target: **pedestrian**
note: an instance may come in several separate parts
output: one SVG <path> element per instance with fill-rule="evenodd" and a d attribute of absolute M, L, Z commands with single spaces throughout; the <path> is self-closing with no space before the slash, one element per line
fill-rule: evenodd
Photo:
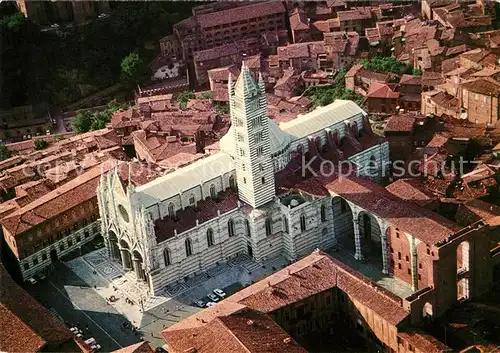
<path fill-rule="evenodd" d="M 153 337 L 153 332 L 151 332 L 151 337 Z"/>

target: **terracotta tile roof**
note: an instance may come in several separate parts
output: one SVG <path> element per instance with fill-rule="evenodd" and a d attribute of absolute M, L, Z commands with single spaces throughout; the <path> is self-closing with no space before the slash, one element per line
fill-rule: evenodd
<path fill-rule="evenodd" d="M 431 335 L 419 330 L 411 329 L 413 330 L 407 330 L 404 332 L 398 332 L 398 336 L 411 345 L 417 349 L 422 352 L 429 353 L 450 353 L 454 351 L 449 347 L 444 344 Z"/>
<path fill-rule="evenodd" d="M 404 74 L 401 78 L 399 83 L 401 84 L 412 85 L 421 85 L 422 77 L 420 76 Z"/>
<path fill-rule="evenodd" d="M 491 226 L 500 226 L 500 207 L 496 205 L 483 201 L 479 199 L 473 199 L 459 206 L 459 210 L 457 212 L 457 219 L 459 218 L 458 213 L 461 213 L 461 219 L 467 219 L 468 221 L 465 225 L 473 223 L 481 219 L 485 221 Z M 460 210 L 461 207 L 465 210 Z"/>
<path fill-rule="evenodd" d="M 302 9 L 296 8 L 295 8 L 289 18 L 290 23 L 290 27 L 292 31 L 304 30 L 308 30 L 309 26 L 307 17 Z"/>
<path fill-rule="evenodd" d="M 460 55 L 460 58 L 463 58 L 484 66 L 490 65 L 493 66 L 497 64 L 497 56 L 493 53 L 487 50 L 480 48 L 476 49 L 474 49 Z"/>
<path fill-rule="evenodd" d="M 277 81 L 274 87 L 274 90 L 282 90 L 291 91 L 295 90 L 297 84 L 301 77 L 300 76 L 295 74 L 293 69 L 289 69 L 284 72 L 283 76 L 279 79 Z"/>
<path fill-rule="evenodd" d="M 322 33 L 326 33 L 330 32 L 334 30 L 338 30 L 340 29 L 340 25 L 337 17 L 333 19 L 330 19 L 326 20 L 316 21 L 311 24 L 311 28 L 317 31 Z"/>
<path fill-rule="evenodd" d="M 166 341 L 169 350 L 181 352 L 195 351 L 199 353 L 306 353 L 307 351 L 299 345 L 279 326 L 267 315 L 253 310 L 245 310 L 228 316 L 221 316 L 200 328 L 195 329 L 165 330 L 162 334 Z"/>
<path fill-rule="evenodd" d="M 425 209 L 408 203 L 396 197 L 380 186 L 368 180 L 353 178 L 338 178 L 326 186 L 328 190 L 365 209 L 384 219 L 390 224 L 414 236 L 418 239 L 428 244 L 434 244 L 445 239 L 462 228 L 441 216 Z"/>
<path fill-rule="evenodd" d="M 1 263 L 0 266 L 0 326 L 2 330 L 0 342 L 0 352 L 37 352 L 42 351 L 47 345 L 68 342 L 72 342 L 72 335 L 55 316 L 42 306 L 32 297 L 14 282 Z"/>
<path fill-rule="evenodd" d="M 112 353 L 154 353 L 154 351 L 150 345 L 147 341 L 142 341 L 144 342 L 139 342 L 135 344 L 121 348 L 121 349 L 113 351 Z"/>
<path fill-rule="evenodd" d="M 316 42 L 309 42 L 290 44 L 290 45 L 278 47 L 277 52 L 279 62 L 280 61 L 288 61 L 289 59 L 300 58 L 316 58 L 318 54 L 325 53 L 323 40 Z"/>
<path fill-rule="evenodd" d="M 385 132 L 412 132 L 415 124 L 416 118 L 410 115 L 406 114 L 400 114 L 391 116 L 385 128 Z"/>
<path fill-rule="evenodd" d="M 115 162 L 109 161 L 88 171 L 69 182 L 43 196 L 31 203 L 11 214 L 2 220 L 1 224 L 10 232 L 12 236 L 28 231 L 33 227 L 42 223 L 91 199 L 96 197 L 96 192 L 101 173 L 101 167 L 104 172 L 109 171 L 115 164 Z"/>
<path fill-rule="evenodd" d="M 424 207 L 429 204 L 438 200 L 438 197 L 426 189 L 423 183 L 420 179 L 399 179 L 386 187 L 387 191 L 400 198 L 407 201 L 412 202 L 420 206 Z"/>
<path fill-rule="evenodd" d="M 238 208 L 238 194 L 229 189 L 220 193 L 217 200 L 208 199 L 198 202 L 196 209 L 190 206 L 189 206 L 182 210 L 177 211 L 175 219 L 168 217 L 155 221 L 155 233 L 158 244 L 159 243 L 172 237 L 175 235 L 174 229 L 179 234 L 195 226 L 197 221 L 201 224 L 217 217 L 219 211 L 222 215 L 223 214 Z"/>
<path fill-rule="evenodd" d="M 180 330 L 199 328 L 221 316 L 232 315 L 240 313 L 247 308 L 269 314 L 280 308 L 287 306 L 329 289 L 338 288 L 349 296 L 352 300 L 360 303 L 391 324 L 396 325 L 405 319 L 409 314 L 402 306 L 402 300 L 337 260 L 320 251 L 316 251 L 281 270 L 243 289 L 212 307 L 195 314 L 174 325 L 162 332 L 167 341 L 169 332 Z"/>
<path fill-rule="evenodd" d="M 258 18 L 281 13 L 285 14 L 286 12 L 283 3 L 271 1 L 272 2 L 265 2 L 253 3 L 246 5 L 221 11 L 196 16 L 200 27 L 205 28 L 219 25 L 223 25 L 241 21 L 250 20 Z"/>
<path fill-rule="evenodd" d="M 253 37 L 248 39 L 242 40 L 209 49 L 194 52 L 193 57 L 195 62 L 199 62 L 217 59 L 223 57 L 225 57 L 246 52 L 257 46 L 257 42 Z"/>
<path fill-rule="evenodd" d="M 227 81 L 229 78 L 229 74 L 233 80 L 235 80 L 239 77 L 240 71 L 236 65 L 232 65 L 228 66 L 214 69 L 208 70 L 208 74 L 211 79 L 215 81 Z"/>
<path fill-rule="evenodd" d="M 376 82 L 372 82 L 369 88 L 367 95 L 368 98 L 380 98 L 395 99 L 399 98 L 400 93 L 398 92 L 394 92 L 387 84 Z"/>
<path fill-rule="evenodd" d="M 353 9 L 344 11 L 338 11 L 337 13 L 338 17 L 341 22 L 358 20 L 371 19 L 372 15 L 371 8 L 367 7 L 358 7 Z"/>
<path fill-rule="evenodd" d="M 486 95 L 493 96 L 500 94 L 500 82 L 497 81 L 489 77 L 484 77 L 468 82 L 462 83 L 462 88 L 466 89 L 469 91 Z"/>

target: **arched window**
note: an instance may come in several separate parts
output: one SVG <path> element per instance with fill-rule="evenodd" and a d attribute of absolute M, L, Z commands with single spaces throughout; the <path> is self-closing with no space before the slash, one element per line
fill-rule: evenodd
<path fill-rule="evenodd" d="M 233 191 L 236 191 L 237 190 L 236 185 L 236 181 L 234 175 L 231 175 L 229 179 L 229 183 L 230 187 Z"/>
<path fill-rule="evenodd" d="M 326 214 L 326 205 L 322 205 L 321 208 L 321 221 L 324 222 L 325 222 L 327 217 Z"/>
<path fill-rule="evenodd" d="M 190 206 L 195 206 L 195 198 L 194 194 L 190 194 L 189 201 Z"/>
<path fill-rule="evenodd" d="M 305 215 L 301 215 L 300 220 L 300 227 L 302 232 L 304 232 L 306 229 L 306 220 Z"/>
<path fill-rule="evenodd" d="M 170 203 L 168 206 L 168 216 L 172 219 L 174 219 L 175 215 L 175 212 L 173 203 Z"/>
<path fill-rule="evenodd" d="M 228 222 L 228 229 L 229 237 L 231 237 L 235 235 L 234 226 L 234 222 L 231 218 Z"/>
<path fill-rule="evenodd" d="M 216 188 L 214 184 L 213 183 L 210 187 L 210 197 L 213 199 L 215 199 L 217 195 L 216 194 Z"/>
<path fill-rule="evenodd" d="M 209 247 L 214 245 L 214 238 L 213 231 L 210 227 L 207 231 L 207 243 Z"/>
<path fill-rule="evenodd" d="M 165 249 L 163 254 L 164 256 L 164 258 L 165 266 L 169 266 L 171 263 L 170 251 L 167 249 Z"/>
<path fill-rule="evenodd" d="M 185 241 L 185 246 L 186 256 L 188 257 L 192 255 L 192 246 L 191 241 L 188 237 Z"/>
<path fill-rule="evenodd" d="M 251 229 L 249 221 L 246 218 L 245 222 L 246 226 L 246 233 L 248 237 L 251 237 Z"/>
<path fill-rule="evenodd" d="M 269 218 L 267 218 L 265 222 L 266 234 L 266 236 L 270 236 L 272 233 L 272 220 Z"/>

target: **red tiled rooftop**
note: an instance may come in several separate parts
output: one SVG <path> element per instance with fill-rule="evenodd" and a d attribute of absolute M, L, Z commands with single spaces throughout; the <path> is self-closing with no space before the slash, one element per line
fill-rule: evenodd
<path fill-rule="evenodd" d="M 165 330 L 162 334 L 166 341 L 169 348 L 179 352 L 194 351 L 201 353 L 304 353 L 308 352 L 299 345 L 279 326 L 266 314 L 247 309 L 227 316 L 219 316 L 201 328 L 193 329 Z"/>
<path fill-rule="evenodd" d="M 444 239 L 461 229 L 458 225 L 435 213 L 414 205 L 407 203 L 391 194 L 381 186 L 369 180 L 356 178 L 347 178 L 341 177 L 326 185 L 328 190 L 363 208 L 384 219 L 390 224 L 414 236 L 427 244 L 434 244 Z"/>
<path fill-rule="evenodd" d="M 42 306 L 32 297 L 14 282 L 7 272 L 4 267 L 0 263 L 0 325 L 1 329 L 0 340 L 0 351 L 5 352 L 14 353 L 37 352 L 42 351 L 47 344 L 54 344 L 72 342 L 72 335 L 55 316 Z"/>
<path fill-rule="evenodd" d="M 149 343 L 147 341 L 143 341 L 135 344 L 130 345 L 114 351 L 110 353 L 154 353 L 154 351 L 151 347 Z"/>
<path fill-rule="evenodd" d="M 101 167 L 103 172 L 109 171 L 115 163 L 110 161 L 94 168 L 63 185 L 13 213 L 2 220 L 2 225 L 10 232 L 12 236 L 22 233 L 41 223 L 77 206 L 82 203 L 95 197 L 101 173 Z"/>
<path fill-rule="evenodd" d="M 242 21 L 255 19 L 259 17 L 265 17 L 271 15 L 282 13 L 285 14 L 286 10 L 282 2 L 268 2 L 250 3 L 250 4 L 220 11 L 210 13 L 197 16 L 198 23 L 203 28 L 212 27 L 218 25 L 223 25 Z"/>
<path fill-rule="evenodd" d="M 402 338 L 405 341 L 410 344 L 421 352 L 430 353 L 450 353 L 454 351 L 431 335 L 426 333 L 422 331 L 412 329 L 402 332 L 398 332 L 398 336 Z"/>
<path fill-rule="evenodd" d="M 155 221 L 155 231 L 157 242 L 159 243 L 172 237 L 175 235 L 174 230 L 179 234 L 196 226 L 196 220 L 201 224 L 218 216 L 218 211 L 223 214 L 236 209 L 238 206 L 238 197 L 237 193 L 231 190 L 225 190 L 219 194 L 217 200 L 208 199 L 198 202 L 196 209 L 190 206 L 176 212 L 175 221 L 169 217 Z"/>
<path fill-rule="evenodd" d="M 390 117 L 385 128 L 385 132 L 406 132 L 410 133 L 413 131 L 416 120 L 416 118 L 410 115 L 404 114 L 397 114 L 399 115 L 394 115 Z"/>
<path fill-rule="evenodd" d="M 424 207 L 438 199 L 435 195 L 425 188 L 421 180 L 417 179 L 400 179 L 386 186 L 386 190 L 398 197 L 406 201 L 412 202 L 420 206 Z"/>
<path fill-rule="evenodd" d="M 248 308 L 268 314 L 278 309 L 300 301 L 329 289 L 338 288 L 348 295 L 351 299 L 357 301 L 390 323 L 396 325 L 407 317 L 409 313 L 402 308 L 402 302 L 400 298 L 380 287 L 359 273 L 351 269 L 339 261 L 316 249 L 312 254 L 261 280 L 241 290 L 214 306 L 195 314 L 163 331 L 164 338 L 170 332 L 183 329 L 192 329 L 211 322 L 218 317 L 240 312 Z"/>
<path fill-rule="evenodd" d="M 391 99 L 395 99 L 399 98 L 400 93 L 399 92 L 395 92 L 386 84 L 378 82 L 372 82 L 369 88 L 367 95 L 368 98 L 376 98 Z"/>

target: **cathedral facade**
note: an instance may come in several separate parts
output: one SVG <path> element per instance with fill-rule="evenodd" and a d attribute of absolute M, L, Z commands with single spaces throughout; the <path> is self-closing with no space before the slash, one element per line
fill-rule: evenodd
<path fill-rule="evenodd" d="M 152 294 L 158 293 L 166 286 L 189 278 L 241 254 L 245 254 L 259 263 L 283 254 L 291 260 L 300 258 L 316 248 L 325 249 L 334 247 L 345 230 L 355 228 L 354 235 L 359 238 L 362 226 L 351 218 L 342 216 L 347 203 L 334 195 L 317 195 L 302 192 L 293 184 L 307 182 L 309 169 L 322 170 L 322 163 L 343 161 L 354 166 L 358 175 L 367 176 L 377 180 L 389 163 L 389 148 L 387 142 L 373 135 L 365 112 L 353 102 L 339 100 L 279 126 L 267 116 L 266 96 L 262 77 L 254 81 L 247 67 L 243 66 L 240 76 L 236 82 L 229 82 L 231 128 L 220 142 L 220 150 L 186 166 L 141 185 L 123 182 L 116 168 L 102 177 L 97 192 L 104 239 L 110 257 L 120 262 L 125 270 L 134 270 L 139 280 L 146 281 Z M 354 250 L 357 259 L 363 258 L 359 239 Z M 383 237 L 374 231 L 372 237 L 384 248 Z M 387 260 L 384 256 L 384 270 L 387 271 Z"/>

